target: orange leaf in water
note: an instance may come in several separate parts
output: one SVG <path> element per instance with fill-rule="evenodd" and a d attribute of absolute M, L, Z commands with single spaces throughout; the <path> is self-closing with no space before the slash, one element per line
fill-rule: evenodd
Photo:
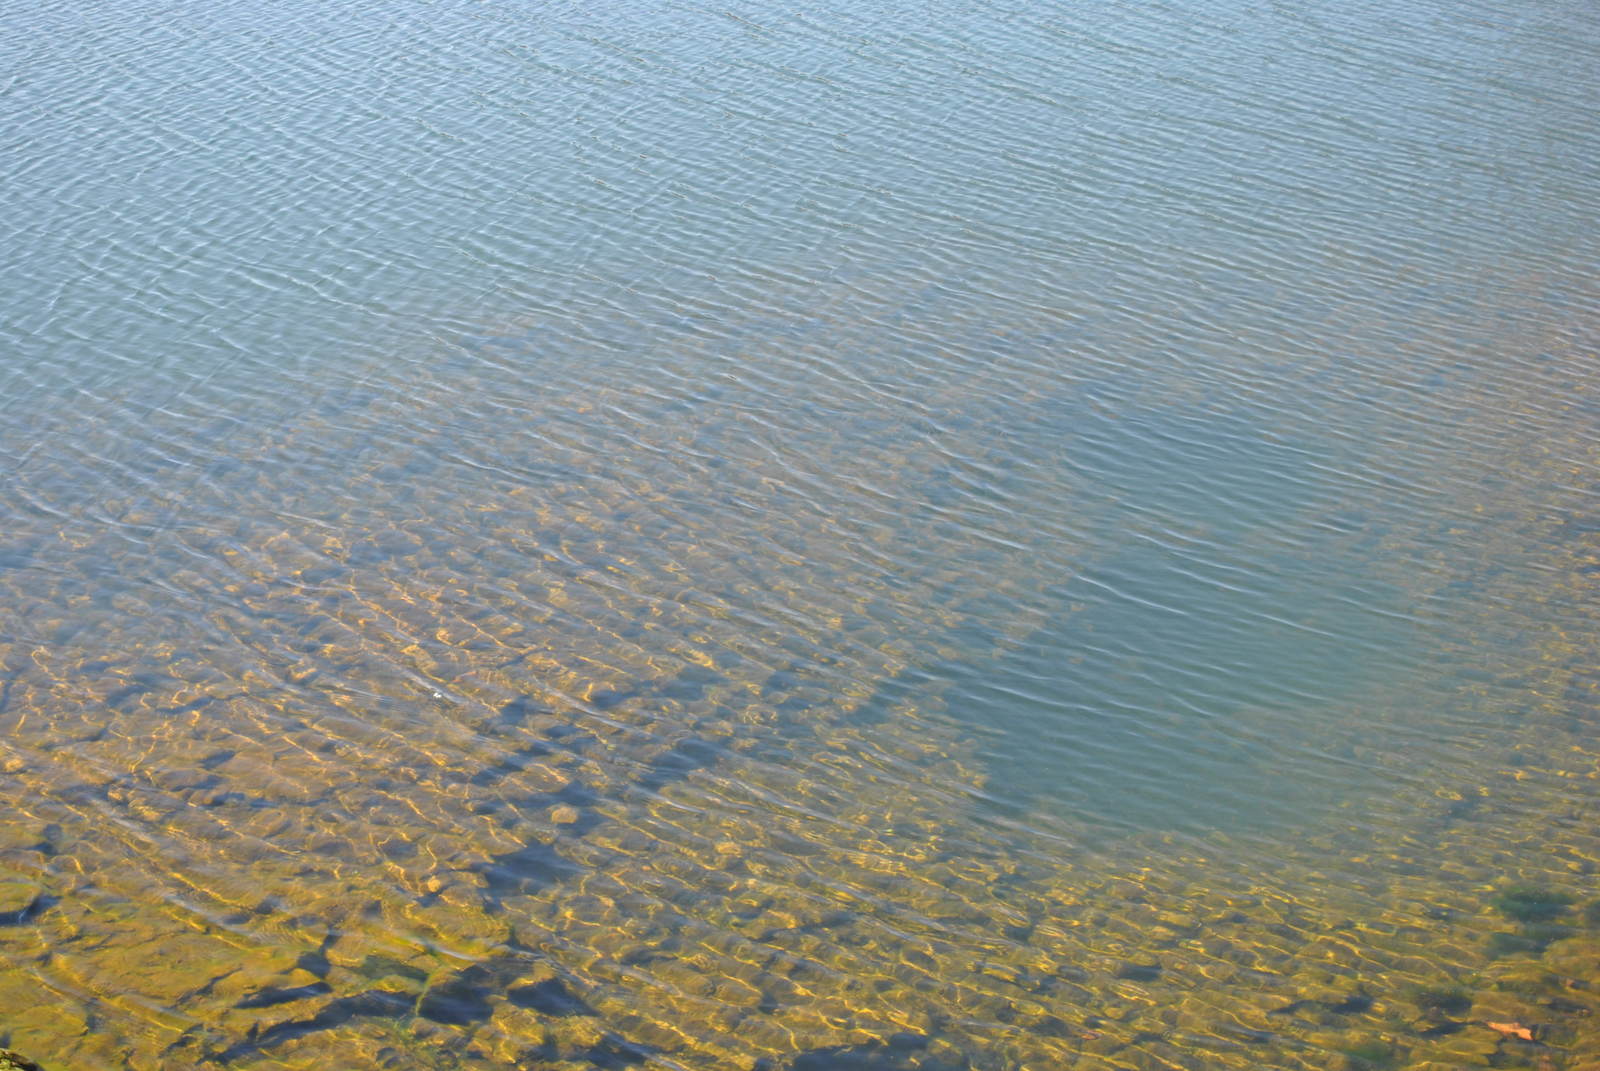
<path fill-rule="evenodd" d="M 1514 1037 L 1530 1042 L 1534 1040 L 1532 1029 L 1519 1023 L 1485 1022 L 1484 1025 L 1508 1037 Z"/>

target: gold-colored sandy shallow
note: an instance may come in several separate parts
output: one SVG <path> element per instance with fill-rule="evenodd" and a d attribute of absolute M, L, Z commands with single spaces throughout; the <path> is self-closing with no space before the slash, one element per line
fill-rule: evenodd
<path fill-rule="evenodd" d="M 1380 781 L 1287 817 L 1292 833 L 1136 831 L 1096 838 L 1094 823 L 1044 809 L 1020 819 L 975 804 L 997 777 L 928 665 L 1000 657 L 1039 627 L 1043 590 L 1104 549 L 1089 533 L 1111 504 L 1071 464 L 1071 421 L 1060 422 L 1059 457 L 1013 427 L 1055 420 L 1076 394 L 1024 333 L 976 322 L 956 343 L 930 342 L 938 375 L 870 348 L 906 305 L 809 291 L 804 314 L 697 341 L 700 327 L 658 337 L 660 376 L 635 384 L 606 366 L 551 369 L 535 390 L 491 342 L 463 364 L 387 387 L 351 387 L 267 419 L 192 434 L 164 427 L 164 471 L 94 427 L 26 475 L 25 565 L 0 572 L 0 759 L 10 809 L 0 828 L 0 1043 L 54 1068 L 841 1068 L 1600 1068 L 1600 902 L 1594 711 L 1596 537 L 1577 512 L 1593 453 L 1561 418 L 1499 453 L 1493 485 L 1470 458 L 1434 463 L 1453 508 L 1388 526 L 1336 524 L 1323 553 L 1362 549 L 1425 613 L 1465 585 L 1480 616 L 1439 627 L 1435 696 L 1372 686 L 1316 712 L 1301 746 L 1345 758 Z M 1492 442 L 1508 408 L 1544 406 L 1543 383 L 1528 382 L 1457 434 Z M 1122 400 L 1146 408 L 1200 404 L 1180 369 Z M 1013 517 L 1007 482 L 1074 506 L 1031 528 Z M 1295 518 L 1306 526 L 1371 508 L 1359 489 Z M 1406 753 L 1435 711 L 1454 706 L 1453 739 Z M 91 502 L 73 471 L 86 456 L 115 460 Z M 1296 712 L 1260 711 L 1261 731 L 1280 731 Z M 1426 439 L 1407 413 L 1380 430 Z M 782 358 L 749 349 L 768 334 L 783 339 Z M 1476 398 L 1459 393 L 1437 403 L 1457 415 Z"/>

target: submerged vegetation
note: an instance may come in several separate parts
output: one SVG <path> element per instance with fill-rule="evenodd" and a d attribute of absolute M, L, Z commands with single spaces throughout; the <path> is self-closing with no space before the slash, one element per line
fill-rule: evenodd
<path fill-rule="evenodd" d="M 1472 1005 L 1472 998 L 1467 989 L 1458 985 L 1444 987 L 1417 987 L 1409 992 L 1408 998 L 1422 1012 L 1431 1016 L 1460 1016 L 1469 1011 Z"/>
<path fill-rule="evenodd" d="M 1571 894 L 1548 887 L 1528 884 L 1513 884 L 1500 891 L 1491 901 L 1492 905 L 1505 916 L 1519 922 L 1530 923 L 1547 922 L 1565 914 L 1577 898 Z"/>

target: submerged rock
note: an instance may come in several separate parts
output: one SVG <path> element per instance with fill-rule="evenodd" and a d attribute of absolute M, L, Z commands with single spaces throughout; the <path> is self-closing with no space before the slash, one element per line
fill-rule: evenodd
<path fill-rule="evenodd" d="M 901 1033 L 884 1040 L 849 1046 L 837 1046 L 815 1049 L 798 1054 L 789 1066 L 789 1071 L 964 1071 L 967 1061 L 951 1062 L 927 1054 L 930 1044 L 930 1038 L 919 1034 Z"/>
<path fill-rule="evenodd" d="M 54 898 L 47 895 L 43 888 L 36 883 L 26 880 L 7 879 L 0 882 L 0 925 L 17 925 L 31 921 L 55 902 Z"/>

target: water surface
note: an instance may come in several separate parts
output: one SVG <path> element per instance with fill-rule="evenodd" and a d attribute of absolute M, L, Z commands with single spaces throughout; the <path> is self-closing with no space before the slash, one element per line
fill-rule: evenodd
<path fill-rule="evenodd" d="M 11 176 L 0 200 L 7 300 L 0 308 L 0 753 L 0 1041 L 52 1067 L 1007 1068 L 1582 1066 L 1597 1058 L 1595 866 L 1596 298 L 1596 27 L 1582 5 L 1294 4 L 728 7 L 117 3 L 86 9 L 9 4 L 0 51 Z"/>

